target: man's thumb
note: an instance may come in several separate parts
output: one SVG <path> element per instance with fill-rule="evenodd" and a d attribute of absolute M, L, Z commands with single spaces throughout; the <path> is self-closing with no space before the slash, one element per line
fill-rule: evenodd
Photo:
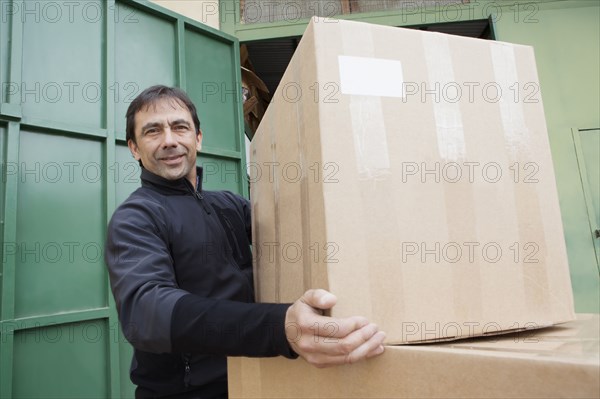
<path fill-rule="evenodd" d="M 305 292 L 303 296 L 303 302 L 312 307 L 318 309 L 323 309 L 323 310 L 332 308 L 337 302 L 337 297 L 333 294 L 323 289 L 312 289 Z"/>

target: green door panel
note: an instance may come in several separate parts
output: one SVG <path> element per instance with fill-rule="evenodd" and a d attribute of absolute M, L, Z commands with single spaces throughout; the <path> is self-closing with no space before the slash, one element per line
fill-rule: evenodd
<path fill-rule="evenodd" d="M 101 143 L 98 141 L 47 134 L 43 132 L 20 131 L 19 173 L 17 223 L 17 242 L 4 243 L 16 262 L 15 316 L 21 317 L 103 307 L 107 307 L 106 274 L 102 254 L 104 239 L 104 215 L 103 208 Z"/>
<path fill-rule="evenodd" d="M 142 91 L 151 85 L 160 84 L 172 86 L 177 84 L 176 20 L 162 18 L 156 14 L 147 12 L 139 8 L 117 2 L 116 13 L 119 22 L 115 24 L 115 82 L 109 87 L 110 101 L 115 107 L 115 126 L 117 138 L 125 139 L 125 113 L 131 101 Z"/>
<path fill-rule="evenodd" d="M 9 56 L 9 38 L 10 26 L 9 21 L 4 12 L 0 13 L 0 84 L 0 102 L 8 102 L 8 78 Z M 0 7 L 3 7 L 2 0 L 0 0 Z"/>
<path fill-rule="evenodd" d="M 90 0 L 87 4 L 84 12 L 73 12 L 68 17 L 62 15 L 66 2 L 58 2 L 50 8 L 42 2 L 25 2 L 28 12 L 20 8 L 20 14 L 23 25 L 22 81 L 10 81 L 10 89 L 20 94 L 23 114 L 30 118 L 53 121 L 65 124 L 87 126 L 97 128 L 103 127 L 102 95 L 105 84 L 102 71 L 104 62 L 101 47 L 103 32 L 102 18 L 98 18 L 98 13 L 102 14 L 103 4 L 98 0 Z"/>
<path fill-rule="evenodd" d="M 0 177 L 1 175 L 0 184 L 0 219 L 4 221 L 4 207 L 5 187 L 5 175 L 7 167 L 8 166 L 5 159 L 6 141 L 6 128 L 4 124 L 0 123 Z M 2 266 L 6 262 L 4 261 L 5 251 L 5 245 L 3 231 L 5 229 L 0 229 L 0 237 L 2 244 L 0 248 L 0 256 L 2 259 Z M 2 296 L 3 286 L 2 282 L 3 278 L 2 273 L 3 269 L 0 269 L 0 309 L 2 309 L 2 302 L 3 294 Z"/>
<path fill-rule="evenodd" d="M 240 173 L 240 164 L 234 160 L 221 158 L 220 157 L 201 154 L 199 163 L 203 168 L 203 174 L 202 183 L 203 189 L 210 190 L 228 190 L 234 192 L 239 192 L 239 187 L 242 185 L 247 185 L 247 180 L 246 176 Z"/>
<path fill-rule="evenodd" d="M 71 398 L 75 399 L 92 398 L 105 398 L 109 396 L 108 386 L 107 349 L 110 333 L 105 321 L 93 321 L 87 322 L 47 326 L 40 328 L 33 328 L 16 332 L 14 338 L 14 365 L 13 398 Z"/>
<path fill-rule="evenodd" d="M 140 186 L 140 167 L 138 162 L 132 156 L 129 149 L 126 145 L 117 145 L 115 148 L 115 161 L 110 176 L 116 184 L 116 204 L 119 205 L 134 191 Z"/>
<path fill-rule="evenodd" d="M 568 195 L 561 196 L 561 206 L 571 211 L 570 219 L 564 220 L 565 235 L 569 256 L 571 277 L 576 304 L 576 311 L 581 312 L 598 312 L 600 308 L 600 239 L 596 238 L 595 231 L 600 226 L 598 216 L 600 212 L 598 208 L 600 177 L 600 136 L 598 129 L 571 129 L 571 137 L 564 135 L 565 139 L 570 138 L 570 142 L 564 140 L 566 145 L 570 145 L 574 150 L 571 163 L 575 166 L 570 172 L 569 180 L 562 176 L 564 181 L 569 184 Z M 560 161 L 567 151 L 556 151 Z M 592 251 L 574 251 L 573 248 L 584 248 L 589 247 Z M 579 201 L 574 202 L 576 193 Z M 582 204 L 575 208 L 574 203 Z"/>
<path fill-rule="evenodd" d="M 584 236 L 588 236 L 595 252 L 596 261 L 594 272 L 589 276 L 595 275 L 593 279 L 600 283 L 600 174 L 600 129 L 574 129 L 572 130 L 581 183 L 589 224 L 589 230 L 584 232 Z"/>
<path fill-rule="evenodd" d="M 189 94 L 197 108 L 203 134 L 203 146 L 212 149 L 226 149 L 240 151 L 240 139 L 236 132 L 240 130 L 236 116 L 231 111 L 237 107 L 240 95 L 236 79 L 240 69 L 236 67 L 234 50 L 230 47 L 224 45 L 222 40 L 210 36 L 204 35 L 196 30 L 186 29 L 185 34 L 186 51 L 185 55 L 186 69 L 186 82 Z"/>
<path fill-rule="evenodd" d="M 109 287 L 103 252 L 107 224 L 115 208 L 139 186 L 140 167 L 132 157 L 125 142 L 125 112 L 134 97 L 147 87 L 154 84 L 177 85 L 190 93 L 197 103 L 206 132 L 206 155 L 199 156 L 199 163 L 210 162 L 210 174 L 206 176 L 206 187 L 248 194 L 240 172 L 245 161 L 240 145 L 244 133 L 240 127 L 241 113 L 237 89 L 223 102 L 211 99 L 202 104 L 202 87 L 210 89 L 212 82 L 222 82 L 232 88 L 239 86 L 239 44 L 236 39 L 144 0 L 28 1 L 0 0 L 0 177 L 0 226 L 2 266 L 0 276 L 0 398 L 134 398 L 134 387 L 129 378 L 132 348 L 119 329 L 118 317 Z M 202 69 L 198 54 L 208 60 L 206 69 Z"/>

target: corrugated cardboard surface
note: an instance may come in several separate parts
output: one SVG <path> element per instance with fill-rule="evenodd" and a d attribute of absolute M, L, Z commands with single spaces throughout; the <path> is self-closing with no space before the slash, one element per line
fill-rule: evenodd
<path fill-rule="evenodd" d="M 387 332 L 387 343 L 404 343 L 488 334 L 503 330 L 545 326 L 574 319 L 573 301 L 556 186 L 532 47 L 346 21 L 314 19 L 307 29 L 251 145 L 251 185 L 257 300 L 267 302 L 295 301 L 307 288 L 327 288 L 339 297 L 332 316 L 364 315 Z"/>
<path fill-rule="evenodd" d="M 387 346 L 384 355 L 357 364 L 318 370 L 301 359 L 293 360 L 279 358 L 265 359 L 229 358 L 229 398 L 419 398 L 600 398 L 600 370 L 599 315 L 578 315 L 578 320 L 554 327 L 494 337 L 479 338 L 452 343 L 402 346 Z"/>

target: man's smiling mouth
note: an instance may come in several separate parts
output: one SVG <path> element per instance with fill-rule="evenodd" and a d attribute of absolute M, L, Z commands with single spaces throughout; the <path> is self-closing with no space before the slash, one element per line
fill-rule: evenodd
<path fill-rule="evenodd" d="M 186 154 L 180 154 L 171 156 L 165 157 L 158 158 L 160 159 L 160 161 L 167 163 L 175 163 L 182 159 L 185 155 Z"/>

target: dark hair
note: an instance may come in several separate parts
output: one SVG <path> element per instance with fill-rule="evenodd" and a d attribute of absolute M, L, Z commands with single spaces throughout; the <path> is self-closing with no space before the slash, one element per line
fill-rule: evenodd
<path fill-rule="evenodd" d="M 181 105 L 187 107 L 192 117 L 195 127 L 196 133 L 200 133 L 200 123 L 195 106 L 185 92 L 178 88 L 161 85 L 155 85 L 146 89 L 135 98 L 130 104 L 126 113 L 126 141 L 132 140 L 136 144 L 135 131 L 135 114 L 142 109 L 155 104 L 162 99 L 172 99 Z"/>

